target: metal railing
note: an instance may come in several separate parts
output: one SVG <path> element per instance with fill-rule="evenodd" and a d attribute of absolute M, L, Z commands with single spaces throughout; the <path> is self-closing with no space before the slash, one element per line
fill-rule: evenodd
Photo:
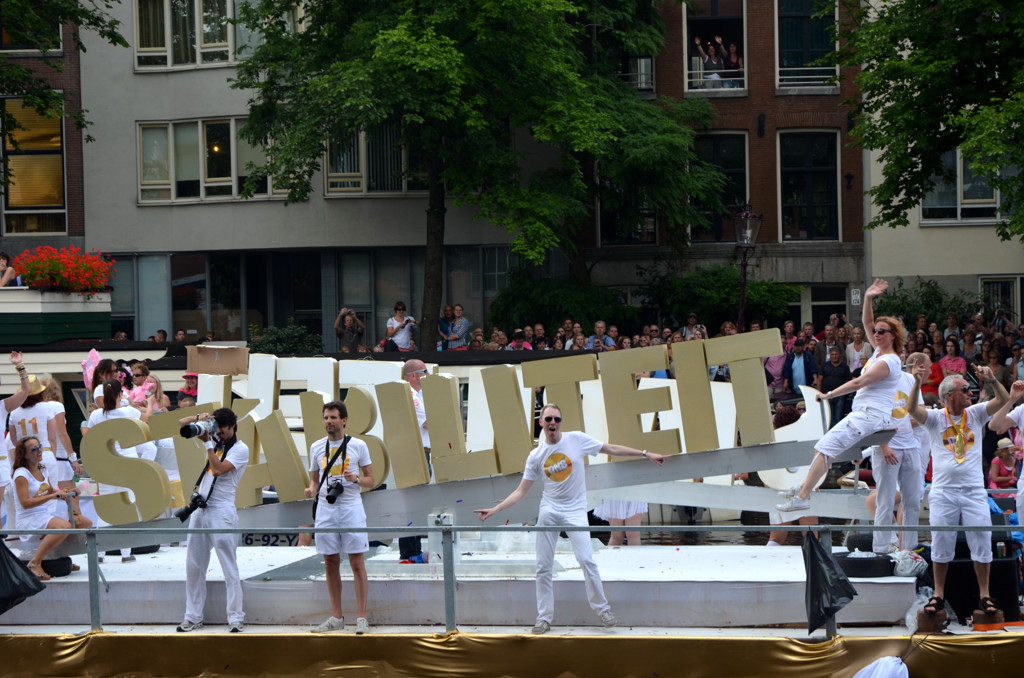
<path fill-rule="evenodd" d="M 775 531 L 820 533 L 830 544 L 832 530 L 864 532 L 887 531 L 901 532 L 996 531 L 1009 532 L 1013 526 L 1003 525 L 952 526 L 850 525 L 821 524 L 817 525 L 703 525 L 581 526 L 480 525 L 460 526 L 425 526 L 416 528 L 417 532 L 441 532 L 446 630 L 450 632 L 457 629 L 456 608 L 456 583 L 454 549 L 454 534 L 464 532 L 604 532 L 611 531 L 634 532 L 648 532 L 655 528 L 660 532 L 752 532 Z M 133 527 L 129 528 L 106 527 L 100 528 L 32 530 L 4 530 L 10 536 L 59 534 L 84 535 L 88 560 L 90 627 L 96 631 L 102 628 L 99 585 L 100 581 L 97 540 L 98 533 L 113 535 L 154 535 L 179 537 L 183 534 L 234 534 L 238 535 L 264 532 L 281 534 L 322 533 L 370 533 L 374 534 L 409 533 L 409 526 L 395 527 L 313 528 L 308 527 L 184 528 L 177 529 Z M 827 634 L 835 636 L 835 620 L 833 616 L 827 624 Z"/>

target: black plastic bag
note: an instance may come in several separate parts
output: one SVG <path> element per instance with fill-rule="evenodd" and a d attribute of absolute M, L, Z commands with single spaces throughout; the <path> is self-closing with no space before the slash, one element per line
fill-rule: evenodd
<path fill-rule="evenodd" d="M 27 598 L 36 594 L 43 590 L 46 586 L 0 541 L 0 615 L 23 601 Z"/>
<path fill-rule="evenodd" d="M 805 599 L 808 622 L 808 634 L 825 625 L 827 620 L 848 604 L 857 593 L 850 581 L 837 564 L 828 549 L 820 543 L 820 539 L 808 534 L 804 539 L 803 552 L 806 574 L 806 584 Z"/>

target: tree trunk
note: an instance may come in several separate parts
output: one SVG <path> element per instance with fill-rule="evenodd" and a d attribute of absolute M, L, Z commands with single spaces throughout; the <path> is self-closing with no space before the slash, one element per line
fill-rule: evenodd
<path fill-rule="evenodd" d="M 444 240 L 446 207 L 445 200 L 447 191 L 441 178 L 441 159 L 437 153 L 430 153 L 426 159 L 429 195 L 427 211 L 427 225 L 424 276 L 423 303 L 419 318 L 421 322 L 420 342 L 417 348 L 421 351 L 434 351 L 436 346 L 439 316 L 442 305 Z"/>

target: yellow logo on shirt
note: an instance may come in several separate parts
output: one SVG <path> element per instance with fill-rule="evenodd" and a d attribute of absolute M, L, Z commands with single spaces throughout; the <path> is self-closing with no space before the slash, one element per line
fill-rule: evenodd
<path fill-rule="evenodd" d="M 897 391 L 894 398 L 894 403 L 892 413 L 893 418 L 898 419 L 904 418 L 908 415 L 908 411 L 907 407 L 909 398 L 908 395 L 900 391 Z"/>
<path fill-rule="evenodd" d="M 342 476 L 348 467 L 351 461 L 346 455 L 343 463 L 341 459 L 336 460 L 332 466 L 329 473 L 330 476 Z M 326 469 L 327 457 L 325 456 L 321 458 L 320 463 L 321 469 Z M 331 453 L 333 456 L 333 451 Z"/>
<path fill-rule="evenodd" d="M 572 462 L 566 455 L 557 452 L 550 455 L 544 462 L 544 471 L 547 477 L 556 482 L 561 482 L 568 478 L 572 471 Z"/>
<path fill-rule="evenodd" d="M 50 490 L 50 486 L 46 482 L 40 483 L 39 489 L 36 494 L 33 498 L 35 498 L 49 494 Z"/>

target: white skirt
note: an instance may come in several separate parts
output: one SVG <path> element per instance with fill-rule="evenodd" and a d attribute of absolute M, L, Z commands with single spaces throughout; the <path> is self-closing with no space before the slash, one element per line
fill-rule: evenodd
<path fill-rule="evenodd" d="M 648 502 L 643 502 L 616 500 L 604 500 L 594 511 L 595 516 L 604 520 L 609 520 L 613 519 L 624 520 L 638 514 L 648 513 Z"/>

